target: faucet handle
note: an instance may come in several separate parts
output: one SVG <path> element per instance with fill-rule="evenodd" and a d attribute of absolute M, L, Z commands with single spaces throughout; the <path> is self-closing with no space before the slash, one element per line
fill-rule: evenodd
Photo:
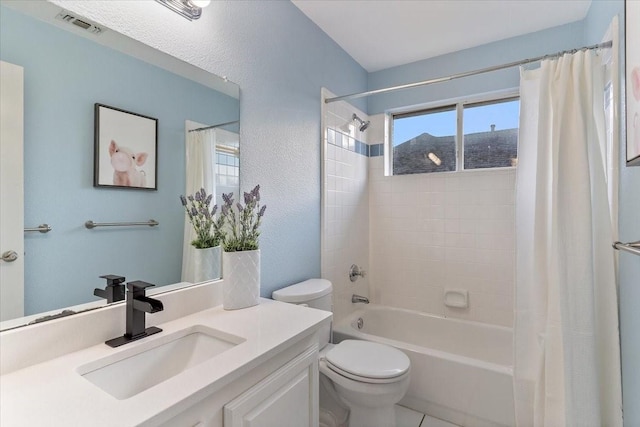
<path fill-rule="evenodd" d="M 149 287 L 155 286 L 156 285 L 147 282 L 141 281 L 137 280 L 139 281 L 132 281 L 127 283 L 127 288 L 132 292 L 138 292 L 143 291 L 143 293 L 145 289 Z"/>
<path fill-rule="evenodd" d="M 357 265 L 353 264 L 350 269 L 349 273 L 349 277 L 352 282 L 354 282 L 357 280 L 358 276 L 364 278 L 366 274 L 365 270 L 361 268 Z"/>
<path fill-rule="evenodd" d="M 107 286 L 111 286 L 118 285 L 122 283 L 126 280 L 123 276 L 114 275 L 108 274 L 110 275 L 102 275 L 98 277 L 103 278 L 107 280 Z"/>

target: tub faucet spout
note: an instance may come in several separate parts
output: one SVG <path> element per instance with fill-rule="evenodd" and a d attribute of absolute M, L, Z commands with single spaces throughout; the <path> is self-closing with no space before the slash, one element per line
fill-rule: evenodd
<path fill-rule="evenodd" d="M 369 299 L 366 297 L 354 294 L 352 296 L 352 303 L 360 303 L 369 304 Z"/>

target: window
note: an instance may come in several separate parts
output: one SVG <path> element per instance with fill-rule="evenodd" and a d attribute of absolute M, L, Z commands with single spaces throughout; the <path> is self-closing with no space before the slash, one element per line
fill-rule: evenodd
<path fill-rule="evenodd" d="M 517 165 L 517 147 L 519 112 L 519 100 L 516 96 L 479 102 L 462 102 L 441 107 L 401 113 L 391 115 L 391 141 L 392 175 L 439 172 L 485 168 L 512 167 Z"/>
<path fill-rule="evenodd" d="M 519 110 L 519 98 L 474 104 L 463 105 L 464 169 L 507 167 L 515 166 L 517 162 L 517 149 Z"/>
<path fill-rule="evenodd" d="M 456 135 L 457 121 L 456 105 L 440 108 L 397 115 L 393 117 L 393 175 L 450 171 L 456 171 L 456 145 L 455 141 Z"/>

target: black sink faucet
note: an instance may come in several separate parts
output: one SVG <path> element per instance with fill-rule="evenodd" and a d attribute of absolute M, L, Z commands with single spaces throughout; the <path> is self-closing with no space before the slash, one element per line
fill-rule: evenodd
<path fill-rule="evenodd" d="M 117 347 L 122 345 L 162 331 L 160 328 L 154 327 L 145 328 L 145 313 L 154 313 L 163 310 L 163 305 L 161 301 L 151 298 L 145 296 L 145 288 L 155 285 L 141 281 L 127 282 L 126 309 L 126 331 L 124 335 L 104 342 L 111 347 Z"/>
<path fill-rule="evenodd" d="M 125 277 L 114 275 L 104 275 L 99 277 L 107 280 L 107 285 L 105 289 L 95 288 L 94 291 L 94 295 L 106 299 L 108 304 L 109 303 L 121 301 L 125 299 L 125 284 L 124 286 Z"/>

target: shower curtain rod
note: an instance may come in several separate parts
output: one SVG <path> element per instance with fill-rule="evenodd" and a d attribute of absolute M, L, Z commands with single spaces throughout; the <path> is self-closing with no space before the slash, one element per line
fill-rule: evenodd
<path fill-rule="evenodd" d="M 612 41 L 608 41 L 602 43 L 575 49 L 567 50 L 534 58 L 522 60 L 486 68 L 475 70 L 438 78 L 407 84 L 357 93 L 329 98 L 325 99 L 325 103 L 329 103 L 349 99 L 354 99 L 398 90 L 405 89 L 449 81 L 456 79 L 485 73 L 527 64 L 540 61 L 546 59 L 559 57 L 567 53 L 574 53 L 583 50 L 588 50 L 612 47 Z"/>
<path fill-rule="evenodd" d="M 235 120 L 237 121 L 233 121 L 219 124 L 210 126 L 193 129 L 188 131 L 189 132 L 199 131 L 211 129 L 220 127 L 232 124 L 239 123 L 239 120 Z"/>
<path fill-rule="evenodd" d="M 635 254 L 636 255 L 640 255 L 640 241 L 625 243 L 620 242 L 618 241 L 613 244 L 614 249 L 620 250 Z"/>

